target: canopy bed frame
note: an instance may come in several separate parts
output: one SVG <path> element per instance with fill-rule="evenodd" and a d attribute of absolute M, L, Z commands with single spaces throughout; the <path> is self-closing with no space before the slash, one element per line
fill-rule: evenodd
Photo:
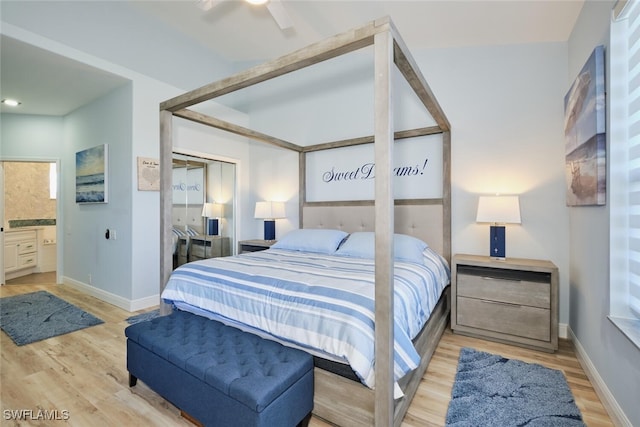
<path fill-rule="evenodd" d="M 415 342 L 422 359 L 419 367 L 400 381 L 405 396 L 394 401 L 393 353 L 393 232 L 417 235 L 426 241 L 449 261 L 451 256 L 450 130 L 449 122 L 390 18 L 385 17 L 276 59 L 160 103 L 161 213 L 161 269 L 160 292 L 164 290 L 172 270 L 171 245 L 171 196 L 172 118 L 178 117 L 298 152 L 300 168 L 300 227 L 342 228 L 346 231 L 375 230 L 375 365 L 376 387 L 372 390 L 358 383 L 316 368 L 314 414 L 336 424 L 351 425 L 400 426 L 447 322 L 449 309 L 448 296 L 443 297 L 427 326 Z M 309 146 L 302 146 L 188 109 L 194 105 L 365 47 L 373 45 L 375 78 L 374 135 L 364 137 Z M 375 200 L 350 202 L 306 202 L 305 153 L 373 142 L 374 147 L 376 169 Z M 442 198 L 394 201 L 392 179 L 394 140 L 434 134 L 442 134 Z M 435 126 L 394 132 L 392 71 L 394 63 L 435 122 Z M 172 308 L 161 302 L 161 313 L 168 314 Z M 359 218 L 349 224 L 346 218 Z"/>

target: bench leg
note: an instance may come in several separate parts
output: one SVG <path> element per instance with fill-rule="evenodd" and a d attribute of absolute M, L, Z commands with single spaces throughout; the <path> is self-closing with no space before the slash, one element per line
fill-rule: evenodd
<path fill-rule="evenodd" d="M 309 424 L 312 416 L 312 412 L 309 412 L 305 417 L 305 418 L 298 423 L 297 427 L 308 427 Z"/>
<path fill-rule="evenodd" d="M 137 377 L 129 373 L 129 387 L 132 387 L 136 385 L 137 383 Z"/>

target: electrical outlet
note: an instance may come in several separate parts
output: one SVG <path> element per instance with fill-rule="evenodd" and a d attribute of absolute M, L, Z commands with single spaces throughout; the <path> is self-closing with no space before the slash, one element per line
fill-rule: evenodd
<path fill-rule="evenodd" d="M 110 239 L 112 240 L 116 240 L 116 231 L 114 230 L 109 230 L 111 231 L 111 235 Z"/>

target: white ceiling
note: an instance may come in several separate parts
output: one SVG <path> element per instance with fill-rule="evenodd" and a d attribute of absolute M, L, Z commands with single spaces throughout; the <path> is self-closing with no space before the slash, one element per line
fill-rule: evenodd
<path fill-rule="evenodd" d="M 0 90 L 2 99 L 10 98 L 19 100 L 22 104 L 17 108 L 1 105 L 1 112 L 27 114 L 62 116 L 102 96 L 127 82 L 127 80 L 87 65 L 5 36 L 0 36 Z"/>
<path fill-rule="evenodd" d="M 567 41 L 585 0 L 511 0 L 383 1 L 281 0 L 293 22 L 293 28 L 282 31 L 264 7 L 251 6 L 239 0 L 220 1 L 212 10 L 204 11 L 197 7 L 195 0 L 173 1 L 127 1 L 130 7 L 156 21 L 158 25 L 168 27 L 189 37 L 232 62 L 269 60 L 346 30 L 357 27 L 383 16 L 390 16 L 410 49 L 437 48 Z M 4 36 L 0 39 L 0 88 L 3 98 L 16 96 L 24 103 L 17 111 L 2 105 L 2 111 L 35 114 L 63 115 L 124 83 L 123 79 Z"/>
<path fill-rule="evenodd" d="M 333 35 L 361 26 L 368 22 L 384 16 L 390 16 L 410 49 L 433 48 L 463 46 L 567 41 L 581 8 L 584 0 L 446 0 L 442 1 L 428 0 L 355 0 L 349 1 L 327 0 L 280 0 L 293 21 L 293 28 L 281 31 L 264 6 L 252 6 L 240 0 L 223 0 L 207 12 L 194 6 L 195 0 L 171 1 L 132 2 L 134 6 L 199 41 L 225 57 L 235 61 L 272 59 Z"/>

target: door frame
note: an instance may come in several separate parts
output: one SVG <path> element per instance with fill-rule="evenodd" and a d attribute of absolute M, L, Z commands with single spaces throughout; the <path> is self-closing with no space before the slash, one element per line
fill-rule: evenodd
<path fill-rule="evenodd" d="M 5 219 L 4 212 L 5 200 L 4 181 L 4 162 L 11 162 L 40 163 L 56 163 L 56 169 L 57 173 L 56 180 L 57 184 L 56 207 L 56 284 L 62 284 L 63 272 L 63 248 L 64 244 L 63 227 L 63 211 L 62 202 L 64 194 L 62 183 L 62 167 L 60 158 L 52 157 L 34 157 L 30 158 L 24 157 L 0 157 L 0 206 L 4 207 L 0 211 L 0 225 L 3 229 L 0 233 L 0 251 L 2 254 L 0 261 L 0 285 L 5 285 L 4 261 L 4 223 Z"/>

